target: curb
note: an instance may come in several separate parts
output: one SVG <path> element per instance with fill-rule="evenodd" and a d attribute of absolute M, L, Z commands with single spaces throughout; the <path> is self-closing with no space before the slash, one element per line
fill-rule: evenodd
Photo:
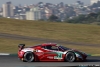
<path fill-rule="evenodd" d="M 0 53 L 0 55 L 10 55 L 10 53 Z"/>
<path fill-rule="evenodd" d="M 92 55 L 88 55 L 91 56 L 100 56 L 100 54 L 90 54 Z"/>
<path fill-rule="evenodd" d="M 0 53 L 0 55 L 6 56 L 10 55 L 13 56 L 17 56 L 17 54 L 13 54 L 7 53 Z"/>
<path fill-rule="evenodd" d="M 100 54 L 86 54 L 89 56 L 100 56 Z"/>

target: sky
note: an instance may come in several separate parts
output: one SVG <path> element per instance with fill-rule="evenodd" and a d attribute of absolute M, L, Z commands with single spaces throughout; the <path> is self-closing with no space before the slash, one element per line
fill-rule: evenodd
<path fill-rule="evenodd" d="M 0 0 L 0 6 L 2 6 L 2 4 L 7 3 L 5 2 L 11 1 L 13 5 L 23 4 L 21 5 L 27 4 L 28 5 L 33 4 L 37 4 L 38 2 L 51 3 L 56 4 L 57 3 L 64 2 L 64 4 L 71 4 L 76 2 L 77 1 L 81 1 L 86 3 L 84 4 L 89 4 L 89 1 L 91 0 Z"/>

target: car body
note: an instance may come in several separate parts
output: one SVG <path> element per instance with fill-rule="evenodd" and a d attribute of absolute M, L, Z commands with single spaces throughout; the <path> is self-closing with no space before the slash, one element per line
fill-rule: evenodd
<path fill-rule="evenodd" d="M 18 48 L 19 46 L 18 54 L 18 58 L 23 61 L 29 62 L 36 61 L 65 61 L 69 62 L 80 61 L 85 61 L 87 57 L 87 54 L 83 52 L 76 50 L 65 47 L 61 45 L 59 45 L 55 43 L 42 43 L 44 44 L 40 44 L 35 46 L 27 47 L 25 47 L 25 44 L 19 44 Z"/>

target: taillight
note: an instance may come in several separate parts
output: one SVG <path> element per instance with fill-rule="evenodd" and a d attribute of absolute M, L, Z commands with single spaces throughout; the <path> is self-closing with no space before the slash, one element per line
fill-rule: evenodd
<path fill-rule="evenodd" d="M 23 57 L 24 53 L 23 51 L 19 51 L 18 54 L 19 57 Z"/>

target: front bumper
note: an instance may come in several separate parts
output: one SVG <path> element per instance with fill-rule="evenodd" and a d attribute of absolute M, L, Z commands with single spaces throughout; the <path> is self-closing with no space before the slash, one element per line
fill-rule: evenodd
<path fill-rule="evenodd" d="M 85 54 L 79 53 L 75 53 L 76 57 L 76 61 L 86 61 L 87 55 Z"/>

